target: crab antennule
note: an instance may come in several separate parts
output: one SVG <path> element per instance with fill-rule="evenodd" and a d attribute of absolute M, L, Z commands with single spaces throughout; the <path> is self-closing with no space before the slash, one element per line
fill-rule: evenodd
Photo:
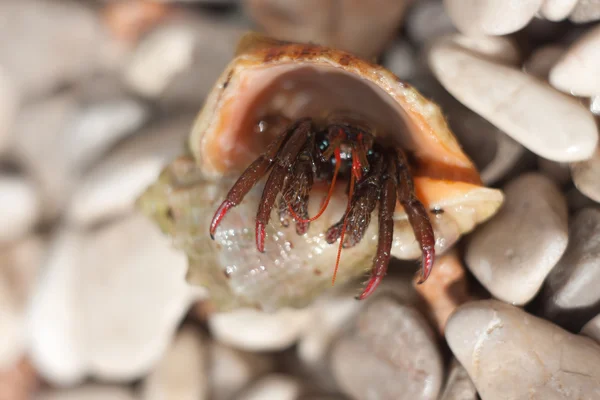
<path fill-rule="evenodd" d="M 371 274 L 370 280 L 361 294 L 357 299 L 362 300 L 366 298 L 374 292 L 381 282 L 387 270 L 391 255 L 391 250 L 393 239 L 394 224 L 393 217 L 396 204 L 396 190 L 397 184 L 395 160 L 391 159 L 393 157 L 387 157 L 387 170 L 383 178 L 379 209 L 379 230 L 377 250 Z"/>
<path fill-rule="evenodd" d="M 401 149 L 396 149 L 397 159 L 398 199 L 405 210 L 410 224 L 414 232 L 415 237 L 419 243 L 423 254 L 422 261 L 422 274 L 418 283 L 423 283 L 428 277 L 433 266 L 435 255 L 435 238 L 431 222 L 425 208 L 416 196 L 414 188 L 414 184 L 410 173 L 408 163 L 405 155 Z"/>
<path fill-rule="evenodd" d="M 264 252 L 265 228 L 269 221 L 271 211 L 276 200 L 277 196 L 283 187 L 286 179 L 291 173 L 294 161 L 311 134 L 312 125 L 310 121 L 304 121 L 295 128 L 290 137 L 277 154 L 275 161 L 275 165 L 264 187 L 256 218 L 256 227 L 255 231 L 256 237 L 256 247 L 260 252 Z"/>

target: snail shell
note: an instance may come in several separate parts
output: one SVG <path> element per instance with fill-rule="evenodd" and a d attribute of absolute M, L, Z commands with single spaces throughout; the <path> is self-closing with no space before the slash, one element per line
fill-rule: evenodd
<path fill-rule="evenodd" d="M 279 121 L 291 121 L 306 117 L 318 119 L 337 112 L 357 115 L 370 126 L 377 140 L 400 146 L 410 155 L 417 198 L 429 209 L 436 240 L 436 252 L 441 253 L 454 244 L 460 236 L 494 214 L 503 202 L 502 191 L 484 187 L 472 162 L 464 153 L 448 126 L 438 106 L 426 99 L 415 89 L 382 67 L 358 58 L 348 53 L 316 45 L 281 42 L 251 32 L 242 38 L 235 57 L 217 81 L 194 125 L 188 142 L 191 155 L 181 157 L 167 167 L 159 179 L 140 199 L 140 204 L 190 257 L 188 281 L 207 287 L 216 306 L 221 309 L 249 306 L 270 311 L 286 306 L 301 307 L 308 304 L 331 285 L 331 275 L 337 253 L 337 246 L 325 243 L 324 232 L 342 216 L 347 200 L 343 185 L 338 185 L 326 212 L 310 226 L 308 233 L 298 237 L 293 227 L 284 228 L 275 216 L 268 227 L 264 254 L 256 251 L 253 226 L 263 185 L 258 185 L 223 220 L 212 242 L 208 229 L 213 213 L 241 172 L 260 155 L 280 130 Z M 343 251 L 337 280 L 340 284 L 363 274 L 371 268 L 377 238 L 376 217 L 359 244 Z M 421 252 L 402 206 L 398 203 L 395 211 L 392 256 L 403 259 L 418 258 Z M 308 207 L 311 216 L 318 211 L 320 197 L 312 195 Z M 326 191 L 324 186 L 313 188 L 313 192 Z"/>

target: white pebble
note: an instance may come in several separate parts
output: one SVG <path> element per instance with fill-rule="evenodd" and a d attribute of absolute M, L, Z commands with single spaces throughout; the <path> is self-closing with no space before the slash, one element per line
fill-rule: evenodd
<path fill-rule="evenodd" d="M 239 309 L 229 312 L 215 313 L 210 316 L 208 321 L 211 332 L 217 340 L 237 348 L 250 351 L 269 351 L 285 349 L 297 341 L 300 335 L 308 328 L 313 311 L 309 308 L 303 309 L 282 309 L 273 313 L 269 313 L 251 309 Z"/>
<path fill-rule="evenodd" d="M 600 203 L 600 149 L 597 149 L 592 158 L 585 161 L 571 164 L 571 172 L 574 184 L 580 192 L 596 202 Z"/>
<path fill-rule="evenodd" d="M 569 20 L 576 23 L 584 23 L 600 19 L 600 2 L 597 0 L 579 0 L 576 5 L 575 8 L 569 17 Z"/>
<path fill-rule="evenodd" d="M 551 21 L 559 21 L 563 20 L 568 17 L 575 7 L 578 1 L 579 0 L 545 0 L 540 10 L 540 14 L 545 18 Z"/>
<path fill-rule="evenodd" d="M 526 26 L 535 15 L 542 4 L 543 0 L 521 0 L 517 1 L 497 0 L 444 0 L 444 4 L 450 17 L 461 32 L 472 35 L 504 35 L 517 31 Z"/>
<path fill-rule="evenodd" d="M 550 81 L 553 86 L 565 92 L 578 96 L 590 97 L 600 93 L 600 49 L 600 26 L 593 28 L 574 43 L 552 69 L 550 73 Z"/>
<path fill-rule="evenodd" d="M 280 374 L 273 374 L 265 377 L 256 382 L 252 387 L 236 398 L 238 400 L 297 400 L 301 391 L 301 384 L 293 377 Z"/>
<path fill-rule="evenodd" d="M 130 390 L 126 388 L 117 386 L 107 386 L 96 384 L 88 384 L 83 386 L 71 389 L 57 390 L 44 390 L 34 396 L 32 400 L 115 400 L 135 400 L 136 398 Z"/>
<path fill-rule="evenodd" d="M 521 176 L 508 184 L 504 189 L 506 197 L 504 206 L 489 222 L 473 233 L 471 239 L 468 243 L 465 257 L 467 265 L 479 281 L 496 297 L 504 301 L 520 305 L 527 303 L 535 296 L 549 272 L 560 259 L 566 248 L 568 240 L 567 207 L 565 198 L 553 182 L 541 174 L 531 173 Z"/>
<path fill-rule="evenodd" d="M 441 40 L 429 51 L 429 65 L 436 76 L 447 90 L 462 103 L 485 118 L 536 154 L 551 160 L 568 162 L 588 159 L 593 153 L 598 141 L 597 128 L 592 114 L 574 98 L 559 92 L 536 79 L 516 69 L 493 62 L 447 40 Z"/>

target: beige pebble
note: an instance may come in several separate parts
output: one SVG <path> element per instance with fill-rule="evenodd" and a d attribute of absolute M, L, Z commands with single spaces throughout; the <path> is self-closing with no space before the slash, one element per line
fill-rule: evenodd
<path fill-rule="evenodd" d="M 580 192 L 596 202 L 600 203 L 600 149 L 597 149 L 592 158 L 586 161 L 571 164 L 571 172 L 574 184 Z"/>
<path fill-rule="evenodd" d="M 20 103 L 20 95 L 14 83 L 0 64 L 0 150 L 4 150 L 10 138 L 17 113 Z"/>
<path fill-rule="evenodd" d="M 581 37 L 568 49 L 560 60 L 555 64 L 550 73 L 550 81 L 553 86 L 564 92 L 578 96 L 590 97 L 600 93 L 600 53 L 598 50 L 600 47 L 600 25 L 592 28 Z"/>
<path fill-rule="evenodd" d="M 539 80 L 511 67 L 493 62 L 446 40 L 441 40 L 430 49 L 428 58 L 430 67 L 445 88 L 456 98 L 468 107 L 482 116 L 516 140 L 535 153 L 550 160 L 567 162 L 584 160 L 590 157 L 598 142 L 598 132 L 592 114 L 574 98 L 553 89 Z"/>
<path fill-rule="evenodd" d="M 146 400 L 203 400 L 207 398 L 208 385 L 207 378 L 207 350 L 199 332 L 193 328 L 184 328 L 178 333 L 162 358 L 143 382 L 141 390 L 141 399 Z"/>
<path fill-rule="evenodd" d="M 243 393 L 235 398 L 238 400 L 295 400 L 299 398 L 301 391 L 301 385 L 295 377 L 280 374 L 270 374 L 259 380 Z"/>
<path fill-rule="evenodd" d="M 446 385 L 442 394 L 440 400 L 478 400 L 477 390 L 473 382 L 465 369 L 456 359 L 452 359 L 450 366 Z"/>
<path fill-rule="evenodd" d="M 303 332 L 309 328 L 309 322 L 313 312 L 311 308 L 299 309 L 291 309 L 287 308 L 271 313 L 250 309 L 239 309 L 229 312 L 215 313 L 210 316 L 208 322 L 211 333 L 218 340 L 229 345 L 243 350 L 254 351 L 269 351 L 285 349 L 295 343 Z"/>
<path fill-rule="evenodd" d="M 494 0 L 444 0 L 444 4 L 450 17 L 461 32 L 471 35 L 502 35 L 511 33 L 519 30 L 524 27 L 536 14 L 544 0 L 522 0 L 518 1 Z"/>
<path fill-rule="evenodd" d="M 591 318 L 600 312 L 600 294 L 595 289 L 600 281 L 600 209 L 594 208 L 586 208 L 577 212 L 571 220 L 569 228 L 569 245 L 561 260 L 553 269 L 547 278 L 539 300 L 541 307 L 540 314 L 562 326 L 572 330 L 577 330 Z"/>
<path fill-rule="evenodd" d="M 535 296 L 549 272 L 557 263 L 566 249 L 568 240 L 567 211 L 566 200 L 556 185 L 543 175 L 536 173 L 528 173 L 510 182 L 504 189 L 506 197 L 504 206 L 492 220 L 473 233 L 467 245 L 465 260 L 467 265 L 479 281 L 498 299 L 518 305 L 526 304 Z"/>
<path fill-rule="evenodd" d="M 28 400 L 32 399 L 34 394 L 37 390 L 41 383 L 35 370 L 28 359 L 24 357 L 14 365 L 8 368 L 4 367 L 0 367 L 0 399 L 7 400 Z"/>
<path fill-rule="evenodd" d="M 600 346 L 591 339 L 570 333 L 547 321 L 529 314 L 518 308 L 495 300 L 486 300 L 464 304 L 453 314 L 447 324 L 446 337 L 451 350 L 465 368 L 472 379 L 482 399 L 489 400 L 524 399 L 530 400 L 595 399 L 600 397 Z"/>
<path fill-rule="evenodd" d="M 470 299 L 464 267 L 455 249 L 451 251 L 437 258 L 432 271 L 427 281 L 422 284 L 417 284 L 419 277 L 415 276 L 413 283 L 417 292 L 423 297 L 435 321 L 437 330 L 443 335 L 446 323 L 449 317 L 458 306 Z"/>
<path fill-rule="evenodd" d="M 23 237 L 32 230 L 38 221 L 41 214 L 41 203 L 34 185 L 29 181 L 21 177 L 9 175 L 0 175 L 0 219 L 2 223 L 0 226 L 0 242 L 9 242 Z"/>
<path fill-rule="evenodd" d="M 600 19 L 600 1 L 596 0 L 579 0 L 573 11 L 569 17 L 570 21 L 577 23 L 584 23 Z"/>
<path fill-rule="evenodd" d="M 42 375 L 51 382 L 67 384 L 79 381 L 87 375 L 117 381 L 136 379 L 147 373 L 163 354 L 186 310 L 201 294 L 201 290 L 187 285 L 185 278 L 187 263 L 185 256 L 173 248 L 171 242 L 147 218 L 136 214 L 90 231 L 65 230 L 56 240 L 53 251 L 44 266 L 45 271 L 29 313 L 31 332 L 31 353 L 34 363 Z"/>
<path fill-rule="evenodd" d="M 591 338 L 600 344 L 600 314 L 586 323 L 582 329 L 581 334 Z"/>
<path fill-rule="evenodd" d="M 544 0 L 540 10 L 540 14 L 545 18 L 551 21 L 560 21 L 566 19 L 570 14 L 576 6 L 579 0 Z"/>
<path fill-rule="evenodd" d="M 268 355 L 254 352 L 246 352 L 212 341 L 209 347 L 209 354 L 208 377 L 210 385 L 210 398 L 216 400 L 227 400 L 231 399 L 254 380 L 260 376 L 271 371 L 274 367 L 274 362 Z"/>
<path fill-rule="evenodd" d="M 361 399 L 373 398 L 387 400 L 437 399 L 443 379 L 443 366 L 435 335 L 423 316 L 414 308 L 400 303 L 391 296 L 381 296 L 370 303 L 362 310 L 348 331 L 336 341 L 331 351 L 331 367 L 337 383 L 343 392 L 352 398 Z"/>

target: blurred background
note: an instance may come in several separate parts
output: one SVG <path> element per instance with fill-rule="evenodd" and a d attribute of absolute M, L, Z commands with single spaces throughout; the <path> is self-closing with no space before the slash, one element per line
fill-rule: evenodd
<path fill-rule="evenodd" d="M 322 359 L 336 319 L 354 307 L 345 299 L 334 299 L 319 308 L 264 315 L 249 311 L 230 316 L 213 316 L 204 291 L 184 284 L 186 260 L 148 219 L 135 211 L 135 200 L 171 159 L 180 154 L 194 119 L 211 87 L 233 55 L 238 38 L 247 30 L 258 30 L 282 39 L 314 42 L 340 48 L 381 63 L 441 105 L 460 141 L 481 170 L 485 183 L 499 186 L 522 171 L 536 168 L 563 188 L 571 210 L 593 202 L 580 192 L 598 190 L 593 182 L 574 187 L 567 164 L 544 158 L 522 145 L 517 135 L 508 135 L 449 95 L 431 69 L 426 55 L 437 38 L 460 31 L 475 35 L 500 35 L 503 41 L 473 48 L 495 55 L 493 59 L 546 82 L 552 67 L 581 36 L 592 30 L 600 14 L 598 3 L 568 1 L 572 8 L 562 11 L 550 0 L 532 10 L 497 10 L 488 26 L 481 15 L 469 14 L 473 2 L 422 0 L 201 0 L 174 1 L 111 0 L 1 0 L 0 15 L 0 400 L 61 399 L 191 399 L 339 399 L 362 398 L 333 380 Z M 578 99 L 593 112 L 600 113 L 599 98 L 583 92 Z M 341 364 L 356 362 L 350 357 Z"/>

